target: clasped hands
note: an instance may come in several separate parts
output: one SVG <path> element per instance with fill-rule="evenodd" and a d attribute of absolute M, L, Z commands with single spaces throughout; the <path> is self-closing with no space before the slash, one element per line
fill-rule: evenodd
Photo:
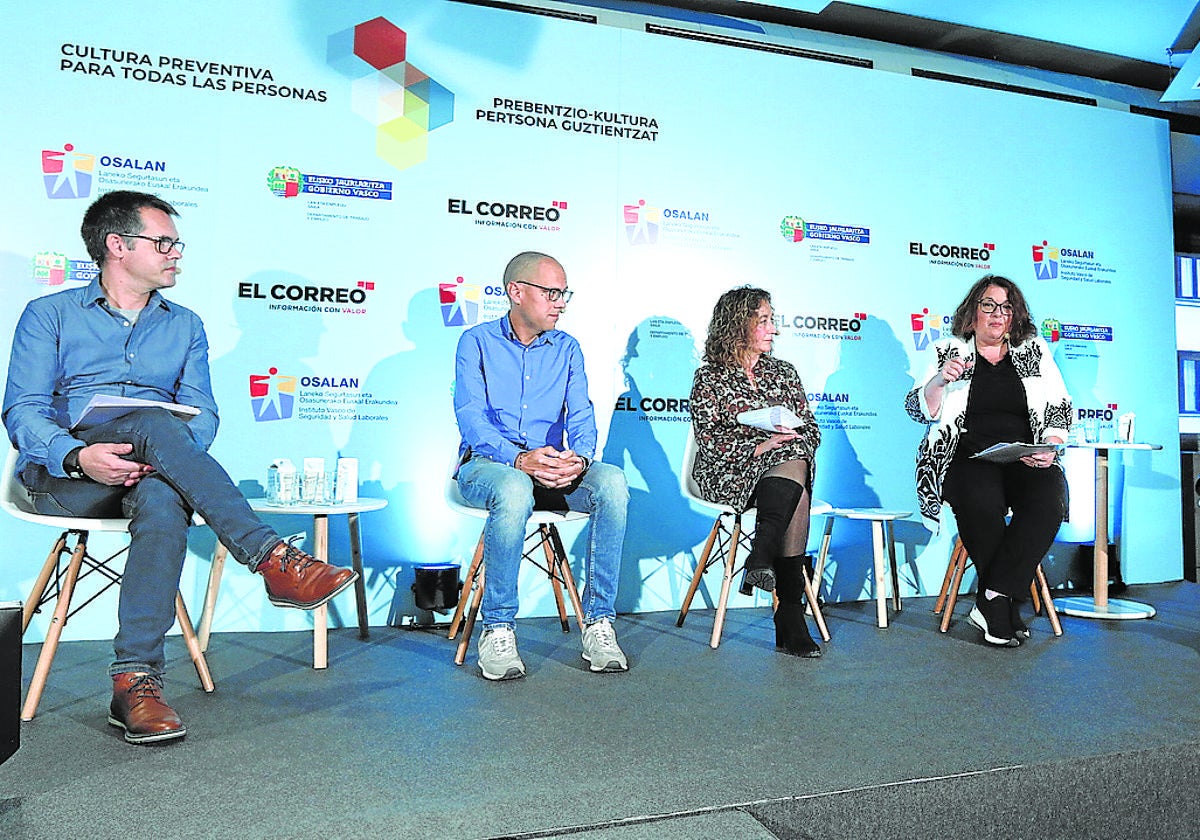
<path fill-rule="evenodd" d="M 765 440 L 756 445 L 754 452 L 755 457 L 760 456 L 771 450 L 778 448 L 787 442 L 800 438 L 797 431 L 781 425 L 776 427 L 777 432 L 771 435 Z"/>
<path fill-rule="evenodd" d="M 112 486 L 122 485 L 130 488 L 153 470 L 153 466 L 122 458 L 134 451 L 131 443 L 96 443 L 83 447 L 79 452 L 79 464 L 82 471 L 89 477 L 101 484 Z"/>
<path fill-rule="evenodd" d="M 570 486 L 584 473 L 586 460 L 569 449 L 559 451 L 550 446 L 544 446 L 518 454 L 514 467 L 531 476 L 535 482 L 545 487 L 553 489 L 562 489 Z"/>

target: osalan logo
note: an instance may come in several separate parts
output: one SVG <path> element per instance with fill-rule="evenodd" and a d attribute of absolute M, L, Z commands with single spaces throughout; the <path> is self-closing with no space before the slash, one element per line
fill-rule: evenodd
<path fill-rule="evenodd" d="M 1046 239 L 1041 244 L 1032 246 L 1032 261 L 1035 276 L 1037 280 L 1052 280 L 1058 277 L 1060 253 L 1058 248 L 1050 247 Z"/>
<path fill-rule="evenodd" d="M 951 330 L 953 316 L 931 313 L 928 308 L 924 308 L 918 313 L 910 313 L 910 321 L 913 341 L 915 349 L 919 351 L 926 349 L 930 343 L 940 340 L 943 335 L 948 335 Z"/>
<path fill-rule="evenodd" d="M 62 150 L 46 149 L 41 150 L 41 170 L 46 196 L 50 199 L 72 199 L 89 197 L 97 175 L 97 168 L 132 170 L 165 173 L 167 169 L 166 161 L 143 159 L 121 155 L 99 155 L 77 151 L 73 144 L 65 143 Z"/>
<path fill-rule="evenodd" d="M 249 390 L 252 413 L 256 422 L 266 422 L 290 419 L 294 414 L 296 399 L 297 377 L 278 373 L 278 368 L 270 367 L 267 374 L 250 374 L 249 379 Z"/>

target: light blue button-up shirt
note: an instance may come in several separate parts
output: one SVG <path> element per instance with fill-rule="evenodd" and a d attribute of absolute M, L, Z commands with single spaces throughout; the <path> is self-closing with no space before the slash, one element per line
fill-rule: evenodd
<path fill-rule="evenodd" d="M 565 446 L 588 459 L 594 458 L 597 442 L 594 408 L 589 398 L 582 351 L 576 339 L 559 330 L 548 330 L 525 347 L 512 332 L 508 316 L 473 327 L 461 335 L 456 353 L 455 412 L 462 439 L 460 454 L 471 452 L 511 466 L 520 452 L 548 445 L 560 451 Z"/>
<path fill-rule="evenodd" d="M 28 303 L 16 326 L 3 405 L 3 421 L 12 443 L 19 449 L 18 471 L 28 462 L 43 464 L 52 476 L 65 477 L 61 461 L 70 451 L 83 445 L 68 430 L 94 395 L 124 396 L 193 405 L 202 412 L 187 424 L 194 439 L 207 449 L 214 439 L 218 424 L 217 407 L 212 395 L 208 362 L 208 343 L 201 320 L 194 312 L 153 293 L 135 323 L 108 306 L 98 279 L 91 284 L 38 298 Z"/>

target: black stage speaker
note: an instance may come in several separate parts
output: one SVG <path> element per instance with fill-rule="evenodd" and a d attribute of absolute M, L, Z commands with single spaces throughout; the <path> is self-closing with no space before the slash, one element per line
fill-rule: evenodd
<path fill-rule="evenodd" d="M 21 656 L 21 638 L 22 602 L 0 602 L 0 763 L 5 762 L 20 746 L 20 704 L 22 671 Z"/>
<path fill-rule="evenodd" d="M 1089 592 L 1094 589 L 1094 542 L 1076 545 L 1073 558 L 1069 561 L 1067 577 L 1072 589 Z M 1127 586 L 1122 577 L 1118 544 L 1108 543 L 1108 569 L 1109 573 L 1108 588 L 1109 596 L 1118 596 L 1126 591 Z"/>
<path fill-rule="evenodd" d="M 443 613 L 458 606 L 461 583 L 459 578 L 460 568 L 458 564 L 443 563 L 421 565 L 414 568 L 415 583 L 411 586 L 417 608 L 426 611 L 435 611 Z"/>

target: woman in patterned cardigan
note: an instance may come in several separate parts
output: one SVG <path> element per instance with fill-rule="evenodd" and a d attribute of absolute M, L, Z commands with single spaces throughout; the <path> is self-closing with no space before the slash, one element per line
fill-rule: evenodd
<path fill-rule="evenodd" d="M 918 448 L 916 475 L 920 509 L 928 527 L 937 531 L 943 499 L 953 508 L 964 545 L 975 563 L 979 579 L 978 592 L 970 617 L 988 644 L 1013 647 L 1030 634 L 1020 617 L 1018 602 L 1029 589 L 1036 567 L 1053 541 L 1066 512 L 1066 482 L 1055 450 L 1035 453 L 1005 464 L 970 457 L 995 444 L 1012 442 L 1062 444 L 1071 425 L 1072 405 L 1061 376 L 1044 341 L 1037 334 L 1023 294 L 1010 279 L 988 274 L 975 283 L 954 313 L 951 337 L 937 342 L 931 368 L 906 397 L 906 410 L 915 420 L 931 426 Z"/>
<path fill-rule="evenodd" d="M 692 474 L 705 499 L 732 506 L 739 511 L 757 507 L 754 542 L 745 564 L 742 593 L 749 594 L 755 586 L 767 591 L 776 590 L 780 602 L 775 613 L 776 647 L 792 655 L 819 658 L 821 649 L 813 640 L 805 622 L 803 602 L 803 566 L 808 535 L 814 453 L 820 441 L 820 431 L 807 402 L 804 389 L 795 367 L 770 355 L 776 330 L 769 292 L 757 288 L 739 287 L 722 294 L 714 309 L 705 346 L 705 363 L 696 371 L 689 404 L 698 451 Z M 778 405 L 788 407 L 802 422 L 796 429 L 780 427 L 773 433 L 738 423 L 738 413 Z"/>

